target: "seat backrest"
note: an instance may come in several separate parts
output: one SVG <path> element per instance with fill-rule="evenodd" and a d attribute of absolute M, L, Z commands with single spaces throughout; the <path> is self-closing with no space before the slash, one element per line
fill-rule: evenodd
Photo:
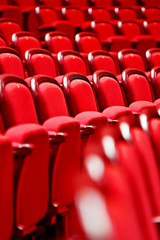
<path fill-rule="evenodd" d="M 52 78 L 42 75 L 38 75 L 30 79 L 29 85 L 36 104 L 37 113 L 40 123 L 42 123 L 46 120 L 53 117 L 60 116 L 68 116 L 69 114 L 68 108 L 67 105 L 64 94 L 60 86 L 57 82 L 57 81 Z"/>
<path fill-rule="evenodd" d="M 71 72 L 76 72 L 85 75 L 87 75 L 87 68 L 85 63 L 82 57 L 79 53 L 74 51 L 69 51 L 66 50 L 59 52 L 57 57 L 60 67 L 61 73 L 64 74 Z"/>
<path fill-rule="evenodd" d="M 158 66 L 156 67 L 154 67 L 151 71 L 151 82 L 153 87 L 155 98 L 158 99 L 160 98 L 160 67 Z"/>
<path fill-rule="evenodd" d="M 93 83 L 95 91 L 100 108 L 101 112 L 102 111 L 108 107 L 113 106 L 125 106 L 124 101 L 120 86 L 117 79 L 114 75 L 109 72 L 102 71 L 98 71 L 94 73 L 93 78 Z"/>
<path fill-rule="evenodd" d="M 92 21 L 91 26 L 93 30 L 97 35 L 101 42 L 105 42 L 107 39 L 107 38 L 115 35 L 115 30 L 113 26 L 110 22 L 101 22 L 103 21 L 96 22 Z"/>
<path fill-rule="evenodd" d="M 79 26 L 85 21 L 85 17 L 83 11 L 81 9 L 74 7 L 69 7 L 65 8 L 62 8 L 62 15 L 64 19 L 72 22 L 75 26 Z"/>
<path fill-rule="evenodd" d="M 110 21 L 111 19 L 111 15 L 109 11 L 110 10 L 105 9 L 107 8 L 93 7 L 95 8 L 90 8 L 88 9 L 88 13 L 91 19 L 91 20 L 96 21 Z"/>
<path fill-rule="evenodd" d="M 58 20 L 58 15 L 56 10 L 50 7 L 46 6 L 40 6 L 36 7 L 35 11 L 37 18 L 39 26 L 47 24 L 45 25 L 52 25 L 52 23 L 55 23 L 53 22 Z"/>
<path fill-rule="evenodd" d="M 117 73 L 117 71 L 114 59 L 113 58 L 110 54 L 105 51 L 92 51 L 94 52 L 90 52 L 88 56 L 88 60 L 92 73 L 93 73 L 98 70 L 102 70 L 110 72 L 114 74 L 115 76 Z"/>
<path fill-rule="evenodd" d="M 144 22 L 144 26 L 149 34 L 150 34 L 154 37 L 156 38 L 160 36 L 160 21 L 147 21 L 149 22 Z"/>
<path fill-rule="evenodd" d="M 13 223 L 13 161 L 12 148 L 11 143 L 8 138 L 2 135 L 0 135 L 0 166 L 1 164 L 0 171 L 0 184 L 1 198 L 0 203 L 1 201 L 0 208 L 1 216 L 0 235 L 2 239 L 10 239 L 12 235 Z"/>
<path fill-rule="evenodd" d="M 36 4 L 35 0 L 28 0 L 27 2 L 22 0 L 13 0 L 11 1 L 21 9 L 25 9 L 26 8 L 29 6 L 31 7 L 32 6 L 36 6 Z"/>
<path fill-rule="evenodd" d="M 48 50 L 51 52 L 56 54 L 57 53 L 60 51 L 67 50 L 73 50 L 73 47 L 72 42 L 68 35 L 62 32 L 58 32 L 54 31 L 55 32 L 50 32 L 45 35 L 45 42 Z"/>
<path fill-rule="evenodd" d="M 156 7 L 142 7 L 141 10 L 144 18 L 148 21 L 160 21 L 160 8 Z"/>
<path fill-rule="evenodd" d="M 13 74 L 20 78 L 24 79 L 24 70 L 22 61 L 19 55 L 16 50 L 13 49 L 8 47 L 1 47 L 0 50 L 0 74 Z"/>
<path fill-rule="evenodd" d="M 145 71 L 145 65 L 143 59 L 143 58 L 140 53 L 136 50 L 132 49 L 124 49 L 122 50 L 118 53 L 118 57 L 121 68 L 121 70 L 123 70 L 127 68 L 133 68 L 143 71 Z"/>
<path fill-rule="evenodd" d="M 7 129 L 15 125 L 17 125 L 27 123 L 38 123 L 38 121 L 34 103 L 31 93 L 27 85 L 24 80 L 19 78 L 14 75 L 8 74 L 4 74 L 6 75 L 1 75 L 0 81 L 1 87 L 1 109 L 2 115 L 4 122 L 5 128 Z"/>
<path fill-rule="evenodd" d="M 62 7 L 62 1 L 60 0 L 52 1 L 54 0 L 39 0 L 38 3 L 38 5 L 42 4 L 53 8 L 58 7 Z"/>
<path fill-rule="evenodd" d="M 160 7 L 160 1 L 159 0 L 155 0 L 151 1 L 149 0 L 145 0 L 143 1 L 145 6 L 149 6 L 153 7 L 151 6 L 157 7 L 159 5 Z"/>
<path fill-rule="evenodd" d="M 80 52 L 88 53 L 95 50 L 101 50 L 102 48 L 101 44 L 99 40 L 95 34 L 94 33 L 86 32 L 82 32 L 77 34 L 76 33 L 75 40 L 79 53 Z"/>
<path fill-rule="evenodd" d="M 22 27 L 21 27 L 20 23 L 12 19 L 13 20 L 2 18 L 4 19 L 0 19 L 0 33 L 2 34 L 6 41 L 9 46 L 11 46 L 12 40 L 12 34 L 14 34 L 16 32 L 22 31 Z"/>
<path fill-rule="evenodd" d="M 136 18 L 137 20 L 137 14 L 135 10 L 131 8 L 127 7 L 123 7 L 119 8 L 118 7 L 114 9 L 115 14 L 118 20 L 119 19 L 122 21 L 135 21 Z"/>
<path fill-rule="evenodd" d="M 107 1 L 101 0 L 91 0 L 91 1 L 93 5 L 93 6 L 106 8 L 114 6 L 113 5 L 113 1 L 111 0 L 105 0 Z"/>
<path fill-rule="evenodd" d="M 139 24 L 135 22 L 129 21 L 125 21 L 127 22 L 118 22 L 118 27 L 121 33 L 127 37 L 131 40 L 135 37 L 141 34 L 141 30 Z"/>
<path fill-rule="evenodd" d="M 154 66 L 155 67 L 160 65 L 160 49 L 158 48 L 150 48 L 152 49 L 148 49 L 146 52 L 146 57 L 148 64 L 151 70 Z"/>
<path fill-rule="evenodd" d="M 72 73 L 68 74 L 67 73 L 63 79 L 63 84 L 64 92 L 66 96 L 68 105 L 69 105 L 69 109 L 71 113 L 72 116 L 74 116 L 81 112 L 90 111 L 97 111 L 98 109 L 98 107 L 91 84 L 88 79 L 84 76 L 80 74 Z"/>
<path fill-rule="evenodd" d="M 47 75 L 54 78 L 54 77 L 58 75 L 58 68 L 54 59 L 49 51 L 43 49 L 39 49 L 35 48 L 36 49 L 31 49 L 26 51 L 25 56 L 26 66 L 29 76 L 32 76 L 38 74 L 42 74 Z"/>
<path fill-rule="evenodd" d="M 142 171 L 142 173 L 146 183 L 148 194 L 152 207 L 154 215 L 155 216 L 159 215 L 160 209 L 160 203 L 158 199 L 159 199 L 160 193 L 160 189 L 158 186 L 160 185 L 157 161 L 152 143 L 152 142 L 150 138 L 146 132 L 139 128 L 133 127 L 131 131 L 132 140 L 139 154 L 141 159 L 140 163 L 140 167 Z"/>
<path fill-rule="evenodd" d="M 122 6 L 128 7 L 129 5 L 129 7 L 136 6 L 137 6 L 137 0 L 129 0 L 131 1 L 125 0 L 118 0 L 118 1 L 121 7 Z"/>
<path fill-rule="evenodd" d="M 131 104 L 132 102 L 139 101 L 147 101 L 152 102 L 153 100 L 149 83 L 147 78 L 145 74 L 141 71 L 134 69 L 127 69 L 123 71 L 122 76 L 123 85 L 125 90 L 125 93 L 127 98 L 128 104 Z"/>
<path fill-rule="evenodd" d="M 66 5 L 68 5 L 72 7 L 78 7 L 76 8 L 83 7 L 87 7 L 88 5 L 88 1 L 86 0 L 76 1 L 78 0 L 65 0 Z"/>
<path fill-rule="evenodd" d="M 12 37 L 12 46 L 18 51 L 20 55 L 23 60 L 25 59 L 25 53 L 28 49 L 33 48 L 41 48 L 41 45 L 37 37 L 32 33 L 24 31 L 20 32 L 18 32 L 13 34 Z"/>

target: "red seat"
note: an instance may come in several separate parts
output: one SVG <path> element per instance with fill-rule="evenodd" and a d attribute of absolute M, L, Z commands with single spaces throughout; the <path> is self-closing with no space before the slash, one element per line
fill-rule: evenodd
<path fill-rule="evenodd" d="M 144 0 L 143 3 L 144 5 L 148 7 L 149 6 L 153 7 L 154 6 L 155 7 L 160 6 L 160 1 L 158 0 L 154 0 L 152 1 L 148 0 Z"/>
<path fill-rule="evenodd" d="M 113 25 L 109 22 L 96 22 L 92 21 L 91 24 L 92 30 L 96 33 L 100 40 L 103 47 L 104 48 L 107 50 L 112 51 L 116 51 L 116 52 L 124 48 L 128 48 L 130 47 L 130 43 L 127 37 L 126 36 L 118 35 L 116 33 Z"/>
<path fill-rule="evenodd" d="M 110 21 L 111 19 L 111 14 L 109 10 L 105 8 L 101 7 L 94 7 L 92 8 L 88 8 L 88 14 L 90 19 L 94 21 Z"/>
<path fill-rule="evenodd" d="M 26 51 L 25 58 L 26 66 L 29 76 L 33 76 L 38 74 L 42 74 L 47 75 L 54 78 L 55 77 L 59 75 L 59 71 L 57 63 L 55 58 L 53 58 L 53 57 L 49 51 L 43 49 L 39 49 L 35 48 L 36 49 L 31 49 Z M 61 83 L 61 76 L 58 76 L 60 77 L 56 79 Z"/>
<path fill-rule="evenodd" d="M 14 34 L 16 32 L 22 31 L 22 27 L 21 27 L 20 23 L 15 20 L 5 18 L 1 18 L 0 21 L 0 32 L 5 39 L 8 45 L 11 46 L 12 40 L 12 34 Z"/>
<path fill-rule="evenodd" d="M 0 73 L 3 74 L 13 74 L 23 79 L 25 78 L 23 64 L 21 59 L 17 51 L 11 48 L 7 47 L 1 47 L 0 50 Z"/>
<path fill-rule="evenodd" d="M 23 60 L 25 59 L 25 53 L 28 49 L 33 48 L 41 48 L 41 45 L 39 39 L 32 33 L 24 31 L 20 32 L 17 32 L 12 35 L 12 47 L 18 51 L 20 55 Z"/>
<path fill-rule="evenodd" d="M 147 34 L 150 34 L 156 41 L 158 46 L 160 46 L 160 33 L 159 35 L 160 29 L 160 21 L 145 21 L 143 24 L 145 30 Z M 152 48 L 152 47 L 153 46 L 149 47 Z"/>
<path fill-rule="evenodd" d="M 145 56 L 145 51 L 150 48 L 155 47 L 156 47 L 156 42 L 154 38 L 150 35 L 144 35 L 143 31 L 141 30 L 140 25 L 136 22 L 127 21 L 125 22 L 118 22 L 118 25 L 119 31 L 127 37 L 129 38 L 133 48 L 137 49 L 142 55 L 143 56 Z"/>
<path fill-rule="evenodd" d="M 14 223 L 15 227 L 14 230 L 15 236 L 18 232 L 23 236 L 34 231 L 37 228 L 36 225 L 46 215 L 48 207 L 48 198 L 49 194 L 48 189 L 48 178 L 49 156 L 49 147 L 48 134 L 46 129 L 37 124 L 36 112 L 32 103 L 30 106 L 30 110 L 29 114 L 24 113 L 26 109 L 23 102 L 21 102 L 23 111 L 15 112 L 13 110 L 15 101 L 19 101 L 17 96 L 21 97 L 19 94 L 17 95 L 16 90 L 18 90 L 18 83 L 15 81 L 13 84 L 12 80 L 18 78 L 13 75 L 8 75 L 6 74 L 1 76 L 0 82 L 1 86 L 1 96 L 3 96 L 0 101 L 1 107 L 1 111 L 6 131 L 6 136 L 8 136 L 12 142 L 16 142 L 22 144 L 28 144 L 34 147 L 34 150 L 29 152 L 30 154 L 24 158 L 25 151 L 20 154 L 15 165 L 15 185 L 14 198 L 15 196 L 14 207 L 15 211 L 14 218 Z M 38 165 L 39 171 L 36 170 Z M 21 82 L 25 82 L 22 79 Z"/>
<path fill-rule="evenodd" d="M 142 7 L 141 10 L 144 20 L 145 19 L 148 21 L 160 21 L 160 8 L 156 7 Z"/>
<path fill-rule="evenodd" d="M 130 104 L 130 108 L 131 108 L 133 112 L 140 112 L 143 108 L 148 107 L 150 107 L 154 109 L 155 112 L 156 110 L 156 106 L 153 102 L 154 100 L 154 96 L 152 87 L 148 80 L 148 79 L 145 74 L 142 71 L 130 68 L 123 71 L 122 75 L 122 79 L 126 97 L 127 97 L 128 104 Z"/>
<path fill-rule="evenodd" d="M 79 122 L 66 116 L 47 119 L 43 124 L 42 128 L 38 123 L 34 102 L 30 91 L 25 81 L 12 75 L 5 75 L 0 79 L 3 86 L 1 89 L 3 97 L 2 113 L 6 129 L 8 128 L 7 132 L 7 136 L 21 143 L 28 141 L 34 145 L 36 145 L 34 148 L 33 155 L 28 156 L 25 161 L 27 161 L 25 175 L 30 176 L 30 178 L 22 176 L 23 183 L 27 188 L 27 192 L 25 187 L 18 191 L 17 205 L 19 204 L 17 210 L 17 225 L 21 224 L 25 227 L 32 226 L 43 218 L 47 211 L 48 207 L 54 208 L 51 213 L 51 217 L 55 217 L 56 212 L 59 213 L 59 205 L 61 209 L 63 213 L 63 207 L 69 204 L 72 200 L 73 189 L 69 183 L 69 188 L 65 186 L 69 181 L 73 182 L 72 178 L 76 172 L 70 172 L 71 168 L 68 168 L 68 161 L 72 161 L 72 170 L 80 169 L 80 152 L 80 131 Z M 75 154 L 73 158 L 66 158 L 66 154 L 70 152 L 73 139 L 74 138 L 77 143 L 76 147 L 74 148 Z M 50 136 L 52 147 L 53 145 L 53 150 L 51 149 L 52 156 L 49 163 L 48 159 L 47 161 L 49 152 L 47 147 L 48 139 L 48 135 Z M 57 155 L 57 146 L 65 140 L 66 132 L 68 136 L 68 139 L 60 148 Z M 17 134 L 12 130 L 11 126 L 17 126 Z M 19 203 L 19 197 L 24 195 L 23 201 Z M 63 165 L 65 158 L 67 162 Z M 25 131 L 29 129 L 29 134 Z M 20 130 L 24 134 L 24 138 L 21 133 Z M 38 165 L 39 171 L 36 171 Z M 47 135 L 46 129 L 49 131 Z M 36 172 L 37 177 L 34 176 Z M 23 203 L 25 207 L 23 210 Z M 28 210 L 31 209 L 32 213 Z M 38 201 L 41 204 L 37 204 Z M 49 203 L 48 200 L 48 195 L 49 197 Z M 63 181 L 65 175 L 65 180 Z M 50 196 L 48 190 L 49 188 Z"/>
<path fill-rule="evenodd" d="M 86 76 L 90 74 L 89 69 L 86 64 L 87 64 L 84 60 L 82 56 L 78 52 L 74 51 L 71 51 L 65 50 L 60 52 L 59 52 L 57 57 L 58 59 L 59 64 L 61 71 L 62 74 L 64 74 L 72 72 L 76 72 L 82 74 Z"/>
<path fill-rule="evenodd" d="M 150 71 L 146 71 L 147 69 L 147 62 L 146 64 L 145 60 L 140 53 L 140 52 L 135 49 L 122 49 L 118 54 L 118 58 L 121 69 L 121 71 L 128 68 L 134 68 L 142 71 L 145 72 L 145 73 L 150 80 Z"/>
<path fill-rule="evenodd" d="M 138 18 L 138 14 L 137 14 L 136 10 L 128 6 L 129 7 L 125 6 L 122 6 L 124 7 L 116 7 L 114 10 L 115 15 L 116 19 L 118 19 L 122 21 L 134 21 Z M 129 5 L 130 3 L 130 1 L 126 1 L 128 2 Z"/>
<path fill-rule="evenodd" d="M 150 48 L 152 49 L 148 49 L 146 52 L 146 57 L 148 64 L 151 70 L 153 67 L 159 66 L 160 60 L 160 49 L 158 48 Z"/>
<path fill-rule="evenodd" d="M 75 37 L 76 46 L 77 46 L 79 52 L 88 53 L 94 50 L 101 50 L 102 48 L 100 40 L 97 38 L 96 34 L 95 34 L 91 32 L 82 32 L 75 35 Z"/>
<path fill-rule="evenodd" d="M 59 0 L 54 1 L 54 2 L 51 0 L 38 0 L 37 3 L 38 1 L 38 5 L 44 5 L 54 8 L 58 9 L 62 7 L 63 5 L 63 1 Z"/>
<path fill-rule="evenodd" d="M 13 228 L 13 161 L 12 148 L 11 143 L 8 138 L 2 135 L 0 135 L 0 161 L 1 165 L 0 170 L 0 182 L 1 200 L 0 208 L 1 216 L 0 235 L 2 239 L 11 239 Z"/>
<path fill-rule="evenodd" d="M 69 106 L 70 111 L 73 117 L 79 113 L 89 111 L 98 111 L 99 109 L 94 93 L 92 89 L 91 84 L 88 79 L 84 76 L 79 74 L 74 74 L 70 73 L 72 74 L 67 74 L 63 79 L 63 84 L 64 90 Z M 130 109 L 122 107 L 117 107 L 111 108 L 113 107 L 104 109 L 102 113 L 110 120 L 112 120 L 120 118 L 123 114 L 132 118 L 132 114 L 130 110 Z"/>
<path fill-rule="evenodd" d="M 45 35 L 45 44 L 48 50 L 52 53 L 56 54 L 60 51 L 67 50 L 73 50 L 73 45 L 71 40 L 68 35 L 62 32 L 58 32 L 54 31 L 52 32 L 50 32 Z"/>
<path fill-rule="evenodd" d="M 156 67 L 154 67 L 151 71 L 151 81 L 155 96 L 155 97 L 157 100 L 157 102 L 155 101 L 159 106 L 160 91 L 160 67 L 158 66 Z"/>

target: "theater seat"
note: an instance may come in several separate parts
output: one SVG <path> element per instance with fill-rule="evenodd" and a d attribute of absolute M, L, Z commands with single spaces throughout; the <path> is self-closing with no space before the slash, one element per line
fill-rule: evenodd
<path fill-rule="evenodd" d="M 79 113 L 89 111 L 98 111 L 99 109 L 96 98 L 95 97 L 90 81 L 84 76 L 80 74 L 77 74 L 72 73 L 65 75 L 63 79 L 63 84 L 64 90 L 69 106 L 70 111 L 72 115 L 72 116 L 76 116 Z M 107 119 L 112 121 L 119 118 L 123 115 L 125 115 L 132 118 L 132 114 L 130 110 L 127 108 L 122 107 L 114 107 L 114 110 L 109 108 L 104 109 L 102 113 L 107 117 Z M 116 112 L 115 108 L 118 110 Z"/>
<path fill-rule="evenodd" d="M 0 235 L 2 239 L 10 239 L 12 235 L 13 231 L 13 181 L 13 171 L 14 167 L 13 162 L 12 147 L 11 142 L 8 137 L 1 135 L 0 136 L 0 184 L 1 198 L 0 203 L 1 201 L 0 208 L 1 216 Z"/>

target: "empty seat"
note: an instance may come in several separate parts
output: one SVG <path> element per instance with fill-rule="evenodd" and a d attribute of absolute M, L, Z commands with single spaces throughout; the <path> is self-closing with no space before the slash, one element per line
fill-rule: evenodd
<path fill-rule="evenodd" d="M 74 51 L 65 50 L 60 52 L 59 52 L 57 57 L 58 59 L 59 64 L 60 68 L 62 74 L 65 74 L 71 72 L 76 72 L 82 74 L 86 76 L 90 74 L 89 69 L 88 69 L 86 64 L 82 56 L 78 52 Z"/>
<path fill-rule="evenodd" d="M 148 49 L 146 52 L 146 57 L 148 64 L 149 68 L 152 69 L 152 68 L 160 65 L 160 49 L 158 48 L 150 48 L 152 49 Z"/>
<path fill-rule="evenodd" d="M 112 9 L 114 5 L 114 2 L 111 0 L 105 0 L 107 1 L 99 0 L 90 0 L 90 2 L 91 2 L 93 6 L 107 8 L 111 8 Z"/>
<path fill-rule="evenodd" d="M 75 39 L 76 45 L 78 49 L 79 52 L 88 53 L 95 50 L 101 50 L 102 48 L 100 40 L 97 38 L 96 34 L 95 34 L 91 32 L 82 32 L 77 34 L 76 33 Z"/>
<path fill-rule="evenodd" d="M 45 5 L 53 8 L 57 8 L 55 9 L 59 8 L 58 9 L 62 7 L 63 6 L 63 2 L 60 0 L 53 1 L 51 0 L 38 0 L 37 3 L 38 1 L 38 5 L 42 5 L 40 4 Z"/>
<path fill-rule="evenodd" d="M 160 8 L 156 7 L 142 7 L 141 10 L 143 18 L 147 20 L 148 21 L 160 21 Z"/>
<path fill-rule="evenodd" d="M 6 137 L 2 135 L 0 135 L 0 184 L 1 198 L 0 203 L 1 201 L 0 207 L 1 215 L 1 219 L 0 234 L 2 239 L 11 239 L 13 228 L 13 171 L 14 167 L 13 162 L 12 148 L 10 140 Z"/>
<path fill-rule="evenodd" d="M 148 6 L 146 7 L 150 6 L 153 7 L 154 6 L 155 7 L 160 6 L 160 1 L 158 0 L 152 0 L 154 1 L 147 0 L 143 0 L 143 5 Z"/>
<path fill-rule="evenodd" d="M 55 60 L 49 51 L 42 49 L 38 49 L 34 48 L 36 49 L 31 49 L 26 51 L 25 58 L 26 66 L 29 76 L 33 76 L 38 74 L 42 74 L 47 75 L 54 78 L 55 77 L 59 75 L 59 70 Z M 61 81 L 61 76 L 59 79 L 60 83 Z"/>
<path fill-rule="evenodd" d="M 150 34 L 156 41 L 158 46 L 160 46 L 160 21 L 145 21 L 143 24 L 145 30 L 147 34 Z"/>
<path fill-rule="evenodd" d="M 22 27 L 21 27 L 20 23 L 14 20 L 5 18 L 1 18 L 0 21 L 0 32 L 5 39 L 8 45 L 11 46 L 12 40 L 12 34 L 14 34 L 16 32 L 22 31 Z"/>
<path fill-rule="evenodd" d="M 92 29 L 97 35 L 100 40 L 102 45 L 106 50 L 113 51 L 118 51 L 124 48 L 128 48 L 130 47 L 130 43 L 127 37 L 120 35 L 116 35 L 116 33 L 113 25 L 109 22 L 96 22 L 92 21 L 91 24 Z"/>
<path fill-rule="evenodd" d="M 64 90 L 69 106 L 70 111 L 73 117 L 79 113 L 87 111 L 98 111 L 99 109 L 91 84 L 88 79 L 84 76 L 80 74 L 75 74 L 70 73 L 72 74 L 68 74 L 63 78 L 63 82 Z M 110 120 L 112 120 L 120 118 L 123 114 L 132 118 L 132 114 L 130 110 L 129 109 L 122 106 L 123 107 L 113 107 L 107 108 L 103 110 L 103 114 Z"/>
<path fill-rule="evenodd" d="M 41 45 L 39 39 L 32 33 L 24 31 L 20 32 L 17 32 L 12 35 L 12 47 L 18 51 L 20 55 L 23 60 L 25 59 L 25 53 L 28 49 L 35 48 L 41 48 Z"/>
<path fill-rule="evenodd" d="M 73 45 L 71 40 L 68 35 L 62 32 L 52 31 L 54 32 L 50 32 L 45 35 L 45 44 L 48 50 L 52 53 L 56 54 L 60 51 L 67 50 L 73 50 Z"/>
<path fill-rule="evenodd" d="M 24 70 L 22 61 L 17 51 L 11 48 L 7 47 L 0 47 L 0 74 L 13 74 L 23 79 L 25 78 Z"/>
<path fill-rule="evenodd" d="M 150 35 L 144 35 L 141 29 L 139 24 L 137 22 L 127 21 L 125 22 L 118 22 L 118 27 L 121 33 L 125 35 L 125 36 L 129 38 L 133 48 L 137 49 L 142 55 L 144 58 L 145 54 L 145 51 L 150 48 L 152 47 L 156 47 L 156 42 L 154 38 Z"/>
<path fill-rule="evenodd" d="M 101 70 L 108 71 L 112 73 L 117 76 L 119 81 L 121 81 L 120 69 L 119 66 L 117 59 L 117 57 L 115 60 L 115 56 L 112 56 L 111 53 L 109 53 L 105 51 L 97 51 L 99 50 L 91 52 L 88 55 L 88 60 L 91 71 L 93 74 L 96 71 Z"/>
<path fill-rule="evenodd" d="M 122 75 L 122 79 L 126 97 L 127 97 L 128 104 L 131 104 L 130 107 L 132 110 L 133 111 L 138 112 L 142 109 L 146 107 L 150 107 L 154 109 L 155 108 L 155 104 L 153 103 L 154 99 L 153 90 L 146 76 L 142 71 L 130 68 L 123 71 Z"/>
<path fill-rule="evenodd" d="M 4 78 L 1 78 L 3 96 L 2 113 L 6 129 L 8 128 L 7 135 L 12 139 L 14 139 L 16 134 L 10 127 L 15 126 L 19 127 L 22 132 L 26 132 L 27 126 L 30 127 L 30 133 L 25 133 L 24 137 L 17 133 L 17 141 L 23 142 L 27 140 L 35 145 L 33 155 L 28 156 L 26 160 L 27 161 L 25 175 L 30 176 L 30 180 L 22 174 L 22 178 L 24 186 L 21 191 L 18 192 L 17 204 L 22 204 L 17 210 L 17 223 L 26 226 L 31 226 L 45 216 L 48 207 L 53 207 L 56 211 L 52 212 L 51 216 L 54 217 L 60 206 L 67 206 L 72 200 L 73 189 L 70 184 L 68 186 L 68 181 L 73 182 L 73 178 L 76 171 L 80 169 L 80 129 L 79 122 L 74 119 L 64 116 L 65 117 L 60 116 L 48 119 L 43 123 L 43 127 L 39 126 L 34 102 L 30 91 L 25 81 L 12 75 L 4 75 Z M 73 158 L 66 158 L 70 151 L 73 153 L 70 148 L 73 137 L 77 143 L 74 149 L 75 150 Z M 53 145 L 53 150 L 51 149 L 52 156 L 49 162 L 49 151 L 47 152 L 49 145 L 47 145 L 49 139 L 48 135 L 50 136 L 52 147 Z M 70 173 L 69 161 L 74 159 L 74 164 L 72 161 L 72 171 L 74 167 L 75 172 Z M 57 154 L 57 146 L 64 141 L 66 137 L 66 132 L 68 136 L 68 141 L 64 142 L 59 149 Z M 24 196 L 23 201 L 19 202 L 19 197 L 21 197 Z M 61 163 L 66 159 L 65 166 Z M 59 204 L 54 207 L 54 203 Z M 38 165 L 39 171 L 36 171 Z M 25 208 L 22 209 L 23 203 Z M 34 177 L 36 173 L 38 177 Z M 25 123 L 27 125 L 21 125 Z M 63 181 L 64 177 L 66 180 Z M 37 204 L 38 202 L 42 204 Z M 64 211 L 62 207 L 62 212 Z M 46 131 L 47 128 L 48 134 Z M 32 214 L 30 211 L 31 208 Z"/>
<path fill-rule="evenodd" d="M 115 15 L 116 19 L 118 19 L 122 21 L 135 21 L 138 17 L 136 10 L 130 7 L 119 7 L 121 8 L 116 7 L 114 10 Z"/>
<path fill-rule="evenodd" d="M 18 88 L 17 82 L 12 83 L 12 80 L 18 78 L 13 75 L 1 75 L 0 83 L 2 87 L 1 88 L 1 96 L 4 95 L 0 100 L 2 117 L 3 117 L 5 129 L 6 129 L 6 136 L 8 136 L 12 142 L 17 142 L 21 144 L 29 144 L 34 146 L 34 150 L 30 152 L 30 154 L 24 158 L 23 154 L 19 156 L 19 161 L 16 162 L 15 167 L 15 189 L 14 193 L 15 195 L 14 204 L 15 213 L 14 217 L 15 223 L 14 232 L 16 235 L 18 231 L 23 236 L 33 231 L 37 228 L 36 225 L 46 215 L 48 207 L 48 198 L 49 194 L 48 189 L 48 178 L 49 156 L 49 147 L 48 134 L 46 129 L 37 124 L 36 117 L 36 113 L 34 109 L 34 105 L 29 105 L 31 106 L 29 114 L 15 112 L 11 110 L 12 106 L 14 109 L 14 99 L 18 100 L 16 92 Z M 23 111 L 27 110 L 24 105 L 24 102 L 21 102 Z M 41 202 L 41 204 L 37 204 L 37 202 Z M 39 170 L 37 172 L 37 165 Z M 21 114 L 21 120 L 19 119 Z M 25 80 L 20 80 L 23 82 Z M 9 104 L 11 106 L 8 108 Z M 19 229 L 20 225 L 22 227 Z M 15 94 L 15 97 L 12 96 Z M 13 94 L 12 89 L 14 92 Z"/>
<path fill-rule="evenodd" d="M 134 68 L 142 71 L 145 72 L 145 73 L 150 80 L 150 71 L 146 71 L 147 69 L 147 64 L 144 60 L 141 54 L 135 49 L 122 49 L 118 54 L 118 59 L 120 64 L 121 70 L 122 71 L 127 68 Z"/>
<path fill-rule="evenodd" d="M 154 67 L 151 71 L 151 81 L 153 88 L 156 100 L 157 99 L 158 99 L 157 102 L 155 100 L 155 104 L 156 102 L 159 106 L 160 91 L 160 67 L 158 66 L 156 67 Z"/>
<path fill-rule="evenodd" d="M 88 8 L 88 14 L 90 19 L 94 21 L 110 21 L 111 19 L 111 15 L 109 10 L 105 8 L 99 7 L 95 7 L 93 8 Z"/>

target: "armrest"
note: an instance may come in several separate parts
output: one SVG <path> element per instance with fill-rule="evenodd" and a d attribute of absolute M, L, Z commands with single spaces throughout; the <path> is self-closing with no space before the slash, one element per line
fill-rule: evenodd
<path fill-rule="evenodd" d="M 16 142 L 12 142 L 12 147 L 14 156 L 17 157 L 27 157 L 25 156 L 30 155 L 34 147 L 32 144 L 20 144 Z"/>
<path fill-rule="evenodd" d="M 96 126 L 92 125 L 88 125 L 80 124 L 80 131 L 82 136 L 86 135 L 90 135 L 94 133 L 96 129 Z"/>
<path fill-rule="evenodd" d="M 65 133 L 61 132 L 57 133 L 53 131 L 48 131 L 49 138 L 50 144 L 59 144 L 65 141 L 67 137 L 67 133 Z"/>

